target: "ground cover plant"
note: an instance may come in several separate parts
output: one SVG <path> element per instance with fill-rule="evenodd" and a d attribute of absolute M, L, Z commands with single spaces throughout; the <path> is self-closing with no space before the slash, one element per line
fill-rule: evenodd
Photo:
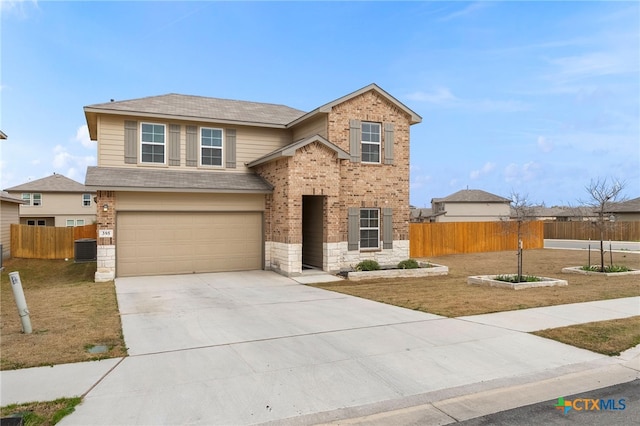
<path fill-rule="evenodd" d="M 490 275 L 514 273 L 513 268 L 516 253 L 512 251 L 451 255 L 418 260 L 449 266 L 449 275 L 420 278 L 379 279 L 355 282 L 345 281 L 317 284 L 318 287 L 408 308 L 450 317 L 590 301 L 636 296 L 640 296 L 640 284 L 637 277 L 631 275 L 612 277 L 596 275 L 577 275 L 561 273 L 562 268 L 572 265 L 581 264 L 586 254 L 580 250 L 565 250 L 538 249 L 528 250 L 524 268 L 525 275 L 566 279 L 570 285 L 561 287 L 544 287 L 515 291 L 511 289 L 468 285 L 467 278 L 473 275 Z M 617 252 L 612 254 L 615 264 L 637 269 L 640 264 L 640 254 Z"/>
<path fill-rule="evenodd" d="M 506 282 L 511 283 L 536 282 L 542 281 L 542 278 L 536 276 L 528 275 L 520 275 L 517 274 L 513 275 L 498 275 L 493 278 L 494 280 Z"/>
<path fill-rule="evenodd" d="M 640 344 L 640 316 L 636 316 L 629 318 L 582 324 L 571 326 L 538 331 L 533 334 L 606 355 L 613 356 L 619 355 L 622 351 Z"/>
<path fill-rule="evenodd" d="M 61 260 L 11 259 L 4 262 L 4 270 L 0 276 L 0 350 L 2 355 L 0 365 L 1 370 L 84 361 L 122 356 L 126 355 L 115 291 L 114 283 L 93 283 L 96 263 L 77 263 Z M 14 300 L 8 272 L 19 271 L 29 311 L 33 332 L 29 334 L 23 334 L 20 320 Z M 87 350 L 96 345 L 107 346 L 107 353 L 91 353 Z"/>
<path fill-rule="evenodd" d="M 622 272 L 629 272 L 631 269 L 623 265 L 605 265 L 604 270 L 599 266 L 590 265 L 586 265 L 581 267 L 582 270 L 593 272 L 615 273 Z"/>
<path fill-rule="evenodd" d="M 75 410 L 75 406 L 81 402 L 81 398 L 78 397 L 74 398 L 63 398 L 47 402 L 33 402 L 22 404 L 14 404 L 3 407 L 0 409 L 2 417 L 12 417 L 17 416 L 21 417 L 24 426 L 48 426 L 57 424 L 61 419 Z"/>

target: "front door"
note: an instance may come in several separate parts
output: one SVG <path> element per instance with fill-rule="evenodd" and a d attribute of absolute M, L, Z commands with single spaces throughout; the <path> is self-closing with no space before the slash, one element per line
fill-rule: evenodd
<path fill-rule="evenodd" d="M 325 197 L 321 196 L 303 196 L 302 209 L 302 263 L 303 269 L 308 268 L 323 268 L 323 236 L 324 210 L 323 206 Z"/>

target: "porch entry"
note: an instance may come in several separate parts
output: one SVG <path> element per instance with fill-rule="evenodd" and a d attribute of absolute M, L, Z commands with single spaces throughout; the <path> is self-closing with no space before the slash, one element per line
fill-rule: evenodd
<path fill-rule="evenodd" d="M 323 242 L 324 220 L 324 196 L 308 196 L 306 195 L 302 197 L 302 269 L 318 268 L 323 269 Z"/>

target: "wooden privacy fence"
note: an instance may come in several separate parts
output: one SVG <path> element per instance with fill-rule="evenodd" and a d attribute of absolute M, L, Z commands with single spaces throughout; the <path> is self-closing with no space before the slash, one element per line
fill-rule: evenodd
<path fill-rule="evenodd" d="M 599 229 L 591 221 L 574 221 L 572 222 L 544 222 L 544 239 L 552 239 L 600 240 Z M 640 241 L 640 221 L 631 221 L 627 222 L 621 222 L 607 223 L 604 235 L 604 240 L 621 241 Z"/>
<path fill-rule="evenodd" d="M 410 256 L 414 258 L 438 256 L 452 254 L 458 254 L 496 251 L 517 250 L 517 222 L 513 221 L 505 222 L 461 222 L 439 223 L 410 223 L 409 235 L 410 241 Z M 544 248 L 543 221 L 528 221 L 522 223 L 522 237 L 524 249 Z"/>
<path fill-rule="evenodd" d="M 11 224 L 11 256 L 18 258 L 49 259 L 62 259 L 74 257 L 74 243 L 76 239 L 90 238 L 95 239 L 97 236 L 97 225 L 95 224 L 77 227 L 56 227 L 34 226 Z"/>

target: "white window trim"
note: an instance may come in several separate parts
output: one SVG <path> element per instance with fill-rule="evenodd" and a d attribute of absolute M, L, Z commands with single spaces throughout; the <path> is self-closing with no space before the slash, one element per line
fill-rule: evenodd
<path fill-rule="evenodd" d="M 363 121 L 361 124 L 361 150 L 360 159 L 362 163 L 371 164 L 381 164 L 382 150 L 382 127 L 380 123 L 374 122 Z M 376 125 L 378 128 L 379 141 L 375 142 L 363 141 L 362 136 L 363 133 L 362 126 L 364 124 Z M 378 149 L 378 161 L 366 161 L 361 158 L 364 152 L 362 148 L 364 144 L 371 145 L 377 145 Z"/>
<path fill-rule="evenodd" d="M 85 222 L 84 219 L 76 219 L 76 226 L 85 226 Z"/>
<path fill-rule="evenodd" d="M 225 140 L 225 134 L 224 129 L 220 128 L 210 127 L 200 127 L 198 135 L 199 141 L 198 159 L 200 167 L 215 168 L 224 168 L 225 164 L 225 154 L 224 150 Z M 219 130 L 221 133 L 221 146 L 219 147 L 221 154 L 221 165 L 210 165 L 202 163 L 202 149 L 207 148 L 218 149 L 218 147 L 204 146 L 202 144 L 202 129 L 213 130 Z"/>
<path fill-rule="evenodd" d="M 73 219 L 67 219 L 66 222 L 66 227 L 75 227 L 75 220 Z"/>
<path fill-rule="evenodd" d="M 22 200 L 27 202 L 28 203 L 24 204 L 25 206 L 38 207 L 42 206 L 43 202 L 43 198 L 41 193 L 22 193 Z M 39 204 L 34 204 L 36 195 L 40 196 L 39 197 Z M 24 195 L 28 195 L 27 199 Z"/>
<path fill-rule="evenodd" d="M 92 199 L 91 194 L 87 193 L 83 193 L 82 196 L 82 206 L 85 207 L 91 207 L 92 201 Z M 85 196 L 88 196 L 89 205 L 85 204 Z"/>
<path fill-rule="evenodd" d="M 381 213 L 379 208 L 360 208 L 359 229 L 359 233 L 358 235 L 359 239 L 359 243 L 360 249 L 365 251 L 368 250 L 380 250 L 381 246 L 380 244 L 381 230 Z M 361 242 L 360 231 L 364 230 L 377 230 L 378 236 L 376 240 L 376 247 L 361 247 Z M 377 222 L 378 220 L 378 227 L 361 227 L 362 213 L 363 210 L 377 211 L 378 215 Z"/>
<path fill-rule="evenodd" d="M 29 219 L 26 221 L 28 226 L 36 226 L 36 220 L 34 219 Z"/>
<path fill-rule="evenodd" d="M 140 164 L 150 165 L 167 166 L 167 154 L 168 146 L 167 141 L 168 137 L 167 132 L 167 127 L 164 123 L 142 122 L 140 123 L 139 138 L 140 141 L 139 146 L 139 154 Z M 144 124 L 149 125 L 153 125 L 162 126 L 164 130 L 164 143 L 148 142 L 144 142 L 142 139 L 142 129 Z M 142 150 L 143 145 L 160 145 L 164 147 L 163 161 L 162 163 L 154 162 L 149 162 L 143 161 L 143 157 Z"/>

